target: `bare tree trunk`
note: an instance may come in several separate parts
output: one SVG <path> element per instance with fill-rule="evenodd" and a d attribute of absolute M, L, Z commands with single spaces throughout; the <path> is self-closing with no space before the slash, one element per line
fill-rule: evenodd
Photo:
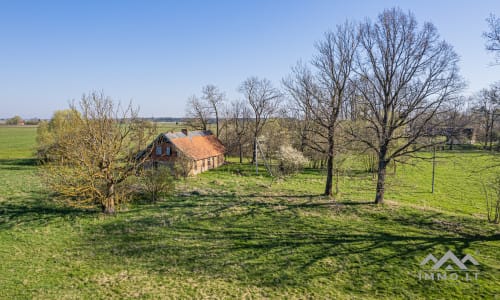
<path fill-rule="evenodd" d="M 327 165 L 327 175 L 325 189 L 324 195 L 327 196 L 332 196 L 332 192 L 333 172 L 334 149 L 334 145 L 333 136 L 331 136 L 327 139 L 329 139 L 328 154 Z"/>
<path fill-rule="evenodd" d="M 216 137 L 219 138 L 219 120 L 218 111 L 215 105 L 214 108 L 216 120 Z"/>
<path fill-rule="evenodd" d="M 255 137 L 253 142 L 252 159 L 252 163 L 253 165 L 256 161 L 257 157 L 256 147 L 257 147 L 256 141 L 256 137 Z"/>
<path fill-rule="evenodd" d="M 387 162 L 385 157 L 386 155 L 387 149 L 383 146 L 379 155 L 379 159 L 377 175 L 377 182 L 376 191 L 375 204 L 383 204 L 384 200 L 385 185 L 385 181 Z"/>
<path fill-rule="evenodd" d="M 488 148 L 488 143 L 490 139 L 490 134 L 491 130 L 490 123 L 489 114 L 487 114 L 486 117 L 486 121 L 484 142 L 484 149 L 487 150 Z"/>
<path fill-rule="evenodd" d="M 115 185 L 114 183 L 108 183 L 107 186 L 107 195 L 102 205 L 102 209 L 103 213 L 108 214 L 114 214 L 115 212 L 115 193 L 114 189 Z"/>
<path fill-rule="evenodd" d="M 243 159 L 242 146 L 241 142 L 239 142 L 239 161 L 241 165 L 243 163 Z"/>
<path fill-rule="evenodd" d="M 382 204 L 384 201 L 385 183 L 386 167 L 385 162 L 381 161 L 381 163 L 379 163 L 379 167 L 377 179 L 377 184 L 376 193 L 375 204 Z"/>
<path fill-rule="evenodd" d="M 488 130 L 486 127 L 485 131 L 484 144 L 483 149 L 486 150 L 487 150 L 488 144 L 488 134 L 487 130 Z"/>
<path fill-rule="evenodd" d="M 489 151 L 492 151 L 493 149 L 493 138 L 494 120 L 494 116 L 492 112 L 491 119 L 491 120 L 489 128 Z"/>
<path fill-rule="evenodd" d="M 325 190 L 324 195 L 327 196 L 332 196 L 332 192 L 333 172 L 333 157 L 329 156 L 327 160 L 327 174 Z"/>

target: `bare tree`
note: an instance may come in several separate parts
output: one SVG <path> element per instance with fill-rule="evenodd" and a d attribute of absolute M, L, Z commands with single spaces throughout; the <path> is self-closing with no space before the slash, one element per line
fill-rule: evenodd
<path fill-rule="evenodd" d="M 271 82 L 266 79 L 260 79 L 256 77 L 250 77 L 243 82 L 238 90 L 242 93 L 252 109 L 254 121 L 253 134 L 253 149 L 252 162 L 255 162 L 257 153 L 255 151 L 257 139 L 266 123 L 274 114 L 278 109 L 281 93 L 277 89 L 273 87 Z"/>
<path fill-rule="evenodd" d="M 335 31 L 326 33 L 323 41 L 319 42 L 316 46 L 318 54 L 314 57 L 312 64 L 316 72 L 314 74 L 305 66 L 299 64 L 293 71 L 293 76 L 283 82 L 286 88 L 295 101 L 304 119 L 304 125 L 302 129 L 307 133 L 302 136 L 307 140 L 307 144 L 317 152 L 325 154 L 327 158 L 327 175 L 324 195 L 332 196 L 333 171 L 337 140 L 336 133 L 343 107 L 352 94 L 351 77 L 353 73 L 353 66 L 358 40 L 354 25 L 347 23 L 337 27 Z"/>
<path fill-rule="evenodd" d="M 500 63 L 500 19 L 493 14 L 491 14 L 486 20 L 489 27 L 489 31 L 483 33 L 483 36 L 486 40 L 486 50 L 495 53 L 497 63 Z"/>
<path fill-rule="evenodd" d="M 219 123 L 220 105 L 224 102 L 225 98 L 225 94 L 218 89 L 215 85 L 207 85 L 202 88 L 202 94 L 203 94 L 202 98 L 210 107 L 215 117 L 216 127 L 216 135 L 218 139 L 220 132 L 219 129 Z"/>
<path fill-rule="evenodd" d="M 495 127 L 497 122 L 500 117 L 500 81 L 499 83 L 494 84 L 488 89 L 483 89 L 479 94 L 477 102 L 474 108 L 474 110 L 479 117 L 480 125 L 479 123 L 480 128 L 484 131 L 484 149 L 488 149 L 491 151 L 493 148 L 493 144 L 495 137 Z"/>
<path fill-rule="evenodd" d="M 390 161 L 416 152 L 429 144 L 424 138 L 428 130 L 428 126 L 444 104 L 454 98 L 463 85 L 458 75 L 458 57 L 450 45 L 440 39 L 436 29 L 431 23 L 425 23 L 421 29 L 412 13 L 405 13 L 400 9 L 394 8 L 382 12 L 375 23 L 368 21 L 360 26 L 360 50 L 357 59 L 357 73 L 359 77 L 357 88 L 361 103 L 365 110 L 361 115 L 361 121 L 371 139 L 361 135 L 355 130 L 350 130 L 350 134 L 376 152 L 378 157 L 377 181 L 375 203 L 383 203 L 385 187 L 386 167 Z"/>
<path fill-rule="evenodd" d="M 188 100 L 186 107 L 186 121 L 187 125 L 194 129 L 201 130 L 207 130 L 209 120 L 210 116 L 210 107 L 193 94 Z"/>
<path fill-rule="evenodd" d="M 154 136 L 155 128 L 149 126 L 138 118 L 138 110 L 132 108 L 130 104 L 123 109 L 102 93 L 94 92 L 83 96 L 79 103 L 79 108 L 71 104 L 71 111 L 79 111 L 78 122 L 70 123 L 72 134 L 67 131 L 58 131 L 62 136 L 56 136 L 54 147 L 49 147 L 49 156 L 56 158 L 45 165 L 43 176 L 51 189 L 67 199 L 74 200 L 80 205 L 99 205 L 104 213 L 111 214 L 115 212 L 115 205 L 125 200 L 132 191 L 125 182 L 135 175 L 149 155 L 145 155 L 139 159 L 137 155 Z"/>
<path fill-rule="evenodd" d="M 240 163 L 244 162 L 243 161 L 243 148 L 250 124 L 250 110 L 245 102 L 237 100 L 232 102 L 229 112 L 229 120 L 234 137 L 234 141 L 237 148 Z"/>

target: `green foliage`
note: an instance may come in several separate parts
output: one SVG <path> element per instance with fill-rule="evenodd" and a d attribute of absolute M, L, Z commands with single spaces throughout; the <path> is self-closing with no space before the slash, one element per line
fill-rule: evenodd
<path fill-rule="evenodd" d="M 64 110 L 59 110 L 55 112 L 49 122 L 41 121 L 37 129 L 37 157 L 43 161 L 52 161 L 61 159 L 61 154 L 58 150 L 66 143 L 68 139 L 73 140 L 73 136 L 77 135 L 83 124 L 82 121 L 81 115 L 76 109 L 68 109 Z"/>

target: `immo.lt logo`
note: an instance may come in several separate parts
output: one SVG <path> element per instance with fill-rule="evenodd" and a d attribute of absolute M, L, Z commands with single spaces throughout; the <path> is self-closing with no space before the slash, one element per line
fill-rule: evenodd
<path fill-rule="evenodd" d="M 433 255 L 429 254 L 421 261 L 420 265 L 424 270 L 420 271 L 418 275 L 419 280 L 443 281 L 448 280 L 453 280 L 476 281 L 479 275 L 479 271 L 476 269 L 470 269 L 466 266 L 477 266 L 480 264 L 469 254 L 465 255 L 461 260 L 451 251 L 447 251 L 439 260 Z"/>

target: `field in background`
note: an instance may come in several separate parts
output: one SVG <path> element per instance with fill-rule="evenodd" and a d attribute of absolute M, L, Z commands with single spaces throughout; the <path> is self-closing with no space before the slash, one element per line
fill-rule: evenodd
<path fill-rule="evenodd" d="M 159 133 L 170 132 L 179 132 L 183 129 L 189 128 L 187 126 L 187 125 L 181 122 L 156 122 L 156 124 Z M 215 135 L 215 131 L 216 129 L 215 124 L 208 124 L 207 129 L 212 131 Z"/>
<path fill-rule="evenodd" d="M 35 146 L 36 140 L 36 134 L 37 126 L 0 126 L 0 159 L 30 158 L 34 157 Z"/>
<path fill-rule="evenodd" d="M 233 163 L 178 183 L 177 193 L 156 204 L 129 204 L 115 217 L 106 217 L 94 211 L 77 210 L 53 203 L 42 186 L 33 155 L 36 129 L 24 127 L 0 127 L 0 262 L 0 298 L 59 298 L 188 297 L 283 297 L 350 298 L 357 297 L 378 299 L 413 298 L 494 298 L 500 295 L 498 280 L 500 273 L 500 227 L 486 223 L 481 183 L 490 180 L 496 170 L 487 167 L 499 157 L 480 151 L 462 152 L 458 151 L 440 152 L 436 172 L 436 193 L 430 194 L 431 161 L 415 161 L 413 165 L 398 166 L 396 174 L 390 174 L 386 205 L 378 207 L 371 204 L 374 194 L 373 175 L 363 171 L 359 158 L 347 161 L 339 180 L 340 193 L 336 202 L 318 195 L 323 191 L 324 174 L 317 170 L 307 169 L 302 173 L 284 180 L 271 179 L 262 167 L 257 177 L 252 166 Z M 430 253 L 441 257 L 448 249 L 460 256 L 471 254 L 480 264 L 478 282 L 418 281 L 419 262 Z M 178 130 L 173 123 L 161 126 L 162 131 Z"/>

